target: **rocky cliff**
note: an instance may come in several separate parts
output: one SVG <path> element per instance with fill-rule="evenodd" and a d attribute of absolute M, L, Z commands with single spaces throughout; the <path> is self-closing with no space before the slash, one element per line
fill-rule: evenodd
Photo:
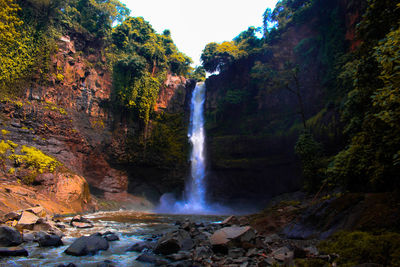
<path fill-rule="evenodd" d="M 137 133 L 137 123 L 131 119 L 129 112 L 112 108 L 112 75 L 107 66 L 103 49 L 83 49 L 84 45 L 78 37 L 63 36 L 58 42 L 58 51 L 52 56 L 49 68 L 51 75 L 45 80 L 38 75 L 28 86 L 24 97 L 20 100 L 4 98 L 0 105 L 3 144 L 13 143 L 18 147 L 15 151 L 7 148 L 3 156 L 4 167 L 2 171 L 6 177 L 0 197 L 8 200 L 2 203 L 12 209 L 28 206 L 37 202 L 46 207 L 43 201 L 55 201 L 60 208 L 49 209 L 53 212 L 75 212 L 96 208 L 96 203 L 92 203 L 89 190 L 104 199 L 125 202 L 136 207 L 150 207 L 151 205 L 142 193 L 149 188 L 155 201 L 169 187 L 168 172 L 163 167 L 154 172 L 152 167 L 145 167 L 139 175 L 136 169 L 144 166 L 134 158 L 133 154 L 147 153 L 141 150 L 152 140 L 160 120 L 159 116 L 177 116 L 182 119 L 182 128 L 187 126 L 187 96 L 194 84 L 184 78 L 169 73 L 164 84 L 160 90 L 155 110 L 157 115 L 152 119 L 145 140 L 142 133 Z M 12 155 L 23 155 L 22 146 L 33 147 L 45 155 L 49 156 L 59 163 L 57 169 L 36 171 L 28 164 L 19 165 L 12 160 Z M 16 191 L 22 192 L 27 204 L 9 204 L 19 201 Z M 137 140 L 143 141 L 143 147 L 132 147 L 132 135 Z M 39 194 L 45 200 L 30 201 L 34 194 Z M 178 179 L 182 184 L 184 170 L 174 176 L 183 175 Z M 20 181 L 27 182 L 31 185 L 19 185 Z M 20 189 L 14 190 L 14 185 Z M 173 181 L 174 186 L 179 182 Z M 5 211 L 10 210 L 4 206 Z"/>
<path fill-rule="evenodd" d="M 355 38 L 355 29 L 362 7 L 349 1 L 338 1 L 327 4 L 324 11 L 318 10 L 307 17 L 312 19 L 290 24 L 269 41 L 254 55 L 236 61 L 217 75 L 213 75 L 207 79 L 207 100 L 206 104 L 207 118 L 207 141 L 209 160 L 209 187 L 210 197 L 218 201 L 247 200 L 256 204 L 275 195 L 300 189 L 302 183 L 300 163 L 293 150 L 299 135 L 303 129 L 299 101 L 294 91 L 298 89 L 303 103 L 303 110 L 307 125 L 312 131 L 317 140 L 323 143 L 327 155 L 338 150 L 343 144 L 339 114 L 341 89 L 336 87 L 337 70 L 332 67 L 341 54 L 359 45 Z M 261 66 L 264 72 L 262 77 L 256 76 Z M 271 75 L 275 75 L 275 81 L 268 80 Z M 285 82 L 289 87 L 290 91 L 284 86 Z"/>

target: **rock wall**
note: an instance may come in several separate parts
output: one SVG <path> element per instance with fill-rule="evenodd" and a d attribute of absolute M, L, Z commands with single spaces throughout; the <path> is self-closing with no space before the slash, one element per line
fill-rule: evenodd
<path fill-rule="evenodd" d="M 295 94 L 284 89 L 279 90 L 266 86 L 262 90 L 253 83 L 251 75 L 251 68 L 257 60 L 267 64 L 275 70 L 283 69 L 285 63 L 290 62 L 294 65 L 305 66 L 298 74 L 301 95 L 304 103 L 305 116 L 317 139 L 323 142 L 327 153 L 337 150 L 342 145 L 338 109 L 333 102 L 335 92 L 329 86 L 324 73 L 326 66 L 316 59 L 318 55 L 305 57 L 295 52 L 303 40 L 313 40 L 320 36 L 321 26 L 311 19 L 291 26 L 279 33 L 279 38 L 268 44 L 268 51 L 253 58 L 241 59 L 220 74 L 211 76 L 206 80 L 207 90 L 206 110 L 207 126 L 208 182 L 210 198 L 220 202 L 233 203 L 231 201 L 259 203 L 279 194 L 300 189 L 302 182 L 300 164 L 293 150 L 299 134 L 303 128 L 299 111 L 299 104 Z M 359 4 L 344 0 L 337 1 L 338 14 L 338 20 L 343 28 L 330 30 L 338 31 L 343 45 L 350 50 L 359 44 L 355 37 L 355 27 L 362 9 Z M 239 103 L 229 103 L 224 99 L 228 92 L 233 90 L 246 92 Z M 309 60 L 308 64 L 303 64 L 305 60 Z"/>
<path fill-rule="evenodd" d="M 112 108 L 112 73 L 107 69 L 103 48 L 88 49 L 79 36 L 63 36 L 58 43 L 58 51 L 52 56 L 49 68 L 51 75 L 45 78 L 38 74 L 27 88 L 24 99 L 18 100 L 3 99 L 0 105 L 1 120 L 4 130 L 11 133 L 2 137 L 3 141 L 10 140 L 22 145 L 32 146 L 55 158 L 62 163 L 66 172 L 65 174 L 51 173 L 40 175 L 29 190 L 59 203 L 65 212 L 78 212 L 91 207 L 89 190 L 101 198 L 145 206 L 151 205 L 142 196 L 148 196 L 142 191 L 156 191 L 157 195 L 152 200 L 156 201 L 168 186 L 169 182 L 166 178 L 165 171 L 161 168 L 154 174 L 151 168 L 145 169 L 142 176 L 137 176 L 136 168 L 144 168 L 138 162 L 132 161 L 132 154 L 143 154 L 140 149 L 130 147 L 129 137 L 137 128 L 137 122 L 133 121 L 129 113 Z M 192 82 L 170 73 L 160 91 L 155 109 L 157 113 L 178 114 L 188 117 L 186 103 Z M 7 180 L 17 182 L 18 174 L 9 176 Z M 152 136 L 152 127 L 149 127 L 148 139 Z M 153 181 L 147 185 L 143 183 L 147 181 Z M 164 179 L 160 188 L 160 179 Z M 138 198 L 130 193 L 138 194 Z"/>

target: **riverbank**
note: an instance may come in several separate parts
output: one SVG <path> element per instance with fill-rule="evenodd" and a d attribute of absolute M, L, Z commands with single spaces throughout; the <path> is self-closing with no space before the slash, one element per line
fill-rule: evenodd
<path fill-rule="evenodd" d="M 8 214 L 3 222 L 15 228 L 14 232 L 22 233 L 20 244 L 0 244 L 3 255 L 11 249 L 3 246 L 20 246 L 12 249 L 12 256 L 1 258 L 0 266 L 30 266 L 34 265 L 47 266 L 236 266 L 268 266 L 272 265 L 293 266 L 322 266 L 347 265 L 352 266 L 364 263 L 370 263 L 397 266 L 400 242 L 397 226 L 398 202 L 393 194 L 339 194 L 332 196 L 322 196 L 317 199 L 308 197 L 300 192 L 275 198 L 263 212 L 245 216 L 166 215 L 127 210 L 98 212 L 74 217 L 54 217 L 42 214 L 43 207 L 36 207 L 15 213 Z M 60 240 L 62 245 L 46 247 L 41 245 L 42 240 Z M 19 252 L 21 256 L 15 256 L 15 250 Z M 33 219 L 29 224 L 25 218 Z M 23 216 L 24 212 L 31 216 Z"/>

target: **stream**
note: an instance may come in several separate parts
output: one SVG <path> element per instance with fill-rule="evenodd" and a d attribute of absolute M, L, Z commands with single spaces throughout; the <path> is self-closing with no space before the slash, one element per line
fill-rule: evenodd
<path fill-rule="evenodd" d="M 194 215 L 178 215 L 147 213 L 131 211 L 115 211 L 111 212 L 100 212 L 84 215 L 94 223 L 94 227 L 87 229 L 77 229 L 69 226 L 68 224 L 72 217 L 64 217 L 59 219 L 66 224 L 65 235 L 62 240 L 65 244 L 59 247 L 41 248 L 36 242 L 24 243 L 20 246 L 24 246 L 29 253 L 29 257 L 9 257 L 0 259 L 0 267 L 21 266 L 57 266 L 61 264 L 75 263 L 78 266 L 96 266 L 106 260 L 110 261 L 116 266 L 152 266 L 154 265 L 139 262 L 135 260 L 140 253 L 125 251 L 135 243 L 148 239 L 178 228 L 175 224 L 178 220 L 182 222 L 189 218 L 192 222 L 205 223 L 219 222 L 224 218 L 220 216 Z M 95 255 L 77 257 L 68 255 L 64 253 L 67 247 L 77 238 L 81 236 L 88 235 L 98 232 L 102 232 L 111 231 L 116 233 L 120 239 L 119 241 L 109 242 L 110 246 L 107 251 L 101 251 Z"/>

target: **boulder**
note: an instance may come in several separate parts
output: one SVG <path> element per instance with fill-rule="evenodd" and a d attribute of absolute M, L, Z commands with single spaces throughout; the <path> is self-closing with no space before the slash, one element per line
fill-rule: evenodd
<path fill-rule="evenodd" d="M 0 247 L 0 257 L 11 256 L 28 256 L 28 253 L 26 249 L 22 247 L 17 246 L 15 247 Z"/>
<path fill-rule="evenodd" d="M 28 209 L 24 210 L 30 212 L 40 217 L 45 217 L 46 215 L 46 213 L 43 207 L 39 205 L 38 206 L 32 207 Z"/>
<path fill-rule="evenodd" d="M 211 245 L 216 246 L 228 246 L 230 247 L 234 245 L 239 245 L 243 243 L 244 242 L 249 242 L 253 240 L 256 235 L 255 230 L 248 226 L 242 227 L 232 226 L 234 227 L 225 227 L 221 229 L 216 231 L 210 238 Z"/>
<path fill-rule="evenodd" d="M 34 226 L 39 219 L 40 218 L 33 213 L 28 211 L 23 211 L 21 217 L 18 222 L 16 227 L 18 228 L 16 229 L 28 229 L 32 230 Z"/>
<path fill-rule="evenodd" d="M 0 226 L 0 246 L 7 246 L 5 247 L 12 246 L 17 246 L 23 242 L 23 240 L 22 236 L 19 231 L 14 228 L 6 226 Z"/>
<path fill-rule="evenodd" d="M 93 223 L 89 220 L 80 215 L 75 215 L 70 222 L 70 225 L 76 228 L 84 229 L 85 228 L 91 228 L 93 227 Z"/>
<path fill-rule="evenodd" d="M 90 236 L 83 236 L 75 240 L 65 251 L 65 253 L 70 255 L 77 256 L 82 256 L 86 255 L 91 254 L 91 255 L 96 253 L 100 250 L 107 250 L 109 247 L 108 241 L 104 238 L 103 238 L 101 234 L 97 233 Z"/>
<path fill-rule="evenodd" d="M 189 250 L 193 248 L 194 244 L 194 243 L 190 236 L 188 232 L 184 230 L 177 230 L 177 231 L 169 233 L 160 238 L 157 243 L 154 251 L 158 254 L 162 254 L 167 255 L 171 254 L 176 253 L 180 250 Z"/>
<path fill-rule="evenodd" d="M 129 249 L 128 247 L 127 251 L 130 251 L 141 252 L 146 249 L 151 250 L 153 250 L 156 244 L 153 242 L 149 242 L 144 241 L 133 244 Z"/>
<path fill-rule="evenodd" d="M 44 233 L 44 234 L 37 238 L 37 241 L 40 247 L 48 247 L 52 246 L 56 247 L 64 245 L 63 244 L 63 243 L 60 236 L 57 235 Z"/>
<path fill-rule="evenodd" d="M 41 217 L 33 227 L 33 230 L 38 232 L 43 231 L 60 236 L 64 236 L 64 233 L 57 227 L 56 223 L 50 220 L 47 220 Z"/>

